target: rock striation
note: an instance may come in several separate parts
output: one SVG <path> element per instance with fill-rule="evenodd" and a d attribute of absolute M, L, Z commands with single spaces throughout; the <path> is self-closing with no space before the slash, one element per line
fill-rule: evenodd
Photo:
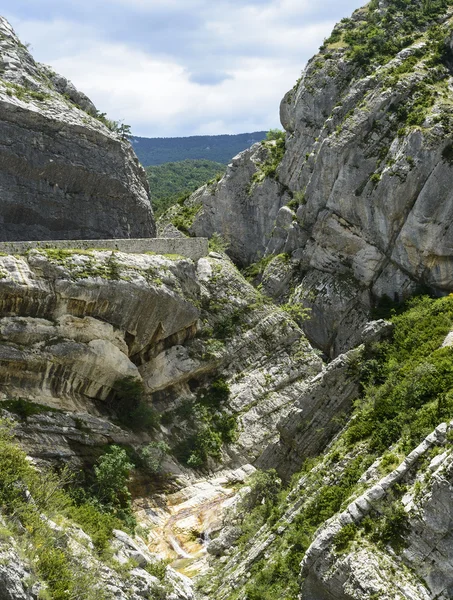
<path fill-rule="evenodd" d="M 90 100 L 67 80 L 53 72 L 50 68 L 35 62 L 27 49 L 20 41 L 7 21 L 0 18 L 0 240 L 93 239 L 140 237 L 155 237 L 155 228 L 146 176 L 128 141 L 112 123 L 100 115 Z"/>
<path fill-rule="evenodd" d="M 17 433 L 31 455 L 44 460 L 84 461 L 96 456 L 96 448 L 110 441 L 140 446 L 150 441 L 148 435 L 137 436 L 108 422 L 112 415 L 110 404 L 118 381 L 131 377 L 142 382 L 149 402 L 162 414 L 174 415 L 183 403 L 196 403 L 198 390 L 220 377 L 227 383 L 230 395 L 223 409 L 238 419 L 237 439 L 224 447 L 221 464 L 212 463 L 210 468 L 237 467 L 258 461 L 270 445 L 278 443 L 278 422 L 294 410 L 294 403 L 309 413 L 323 403 L 322 398 L 306 391 L 332 379 L 330 373 L 289 314 L 266 300 L 239 272 L 225 255 L 214 253 L 195 262 L 181 257 L 125 253 L 102 250 L 43 249 L 29 251 L 27 256 L 0 256 L 0 398 L 7 400 L 20 398 L 59 411 L 31 416 L 19 425 Z M 335 416 L 341 402 L 326 401 L 322 428 L 294 454 L 292 467 L 297 469 L 306 456 L 315 454 L 336 428 Z M 161 434 L 172 446 L 191 434 L 190 427 L 177 419 L 161 428 Z M 348 411 L 353 395 L 345 392 L 342 407 Z M 269 454 L 265 462 L 270 468 L 277 465 L 277 455 Z"/>

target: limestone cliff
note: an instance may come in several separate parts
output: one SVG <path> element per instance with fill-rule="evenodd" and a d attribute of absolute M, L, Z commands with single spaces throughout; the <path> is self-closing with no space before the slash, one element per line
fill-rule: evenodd
<path fill-rule="evenodd" d="M 399 1 L 373 2 L 340 23 L 281 102 L 281 121 L 287 133 L 283 152 L 279 154 L 273 141 L 257 144 L 234 159 L 216 189 L 205 189 L 197 199 L 203 204 L 190 229 L 197 235 L 212 235 L 216 230 L 228 240 L 231 257 L 244 266 L 262 257 L 286 253 L 291 257 L 294 278 L 284 291 L 295 301 L 312 308 L 312 317 L 305 330 L 315 344 L 333 356 L 355 344 L 354 333 L 366 320 L 371 307 L 385 297 L 400 301 L 422 287 L 440 295 L 452 290 L 453 236 L 451 227 L 453 203 L 450 181 L 453 173 L 450 130 L 452 93 L 451 54 L 451 8 L 448 2 L 423 3 L 413 0 L 406 16 Z"/>
<path fill-rule="evenodd" d="M 100 114 L 90 100 L 67 80 L 46 67 L 35 62 L 27 49 L 19 40 L 6 20 L 0 19 L 0 240 L 89 239 L 135 237 L 154 237 L 155 229 L 146 176 L 129 143 L 119 131 L 113 131 L 106 125 L 113 125 Z"/>
<path fill-rule="evenodd" d="M 149 437 L 138 438 L 104 421 L 112 411 L 110 403 L 117 381 L 129 377 L 143 381 L 146 393 L 157 409 L 173 418 L 184 401 L 195 402 L 197 391 L 220 376 L 229 384 L 229 398 L 224 410 L 240 419 L 237 439 L 223 450 L 222 465 L 239 466 L 262 459 L 272 467 L 277 459 L 261 457 L 268 445 L 279 440 L 275 425 L 291 410 L 294 400 L 304 394 L 308 383 L 328 373 L 298 326 L 288 313 L 265 301 L 225 256 L 215 253 L 195 263 L 177 256 L 141 255 L 105 251 L 31 250 L 26 257 L 0 256 L 0 382 L 2 399 L 20 398 L 60 410 L 43 418 L 39 415 L 21 425 L 18 435 L 28 440 L 28 451 L 36 457 L 51 459 L 62 457 L 79 459 L 91 455 L 94 441 L 101 446 L 107 439 L 143 444 Z M 189 434 L 177 417 L 175 423 L 168 422 L 162 432 L 172 446 Z M 338 402 L 334 402 L 324 416 L 327 425 L 342 402 L 349 407 L 353 397 L 353 385 Z M 318 432 L 307 446 L 305 454 L 313 453 L 327 438 L 327 433 Z M 61 414 L 62 410 L 75 413 L 86 422 L 83 436 L 74 421 L 74 416 Z M 307 398 L 300 403 L 314 408 L 317 404 Z M 71 451 L 69 438 L 77 445 L 77 452 Z M 93 438 L 85 435 L 91 428 Z"/>
<path fill-rule="evenodd" d="M 201 188 L 185 203 L 174 206 L 161 224 L 171 235 L 223 233 L 232 257 L 241 267 L 260 261 L 242 274 L 214 238 L 209 255 L 192 261 L 178 255 L 130 254 L 103 249 L 35 248 L 21 254 L 0 256 L 0 505 L 0 592 L 7 600 L 53 598 L 54 572 L 45 567 L 60 560 L 73 596 L 85 600 L 160 598 L 167 600 L 336 600 L 446 600 L 453 595 L 452 511 L 453 319 L 451 230 L 450 43 L 450 9 L 447 0 L 376 0 L 339 24 L 281 105 L 286 135 L 255 146 L 234 159 L 223 179 Z M 92 152 L 107 166 L 111 156 L 102 144 L 117 148 L 123 166 L 115 176 L 124 183 L 124 170 L 141 180 L 140 171 L 125 160 L 126 144 L 91 116 L 96 109 L 65 80 L 35 64 L 4 22 L 6 48 L 4 95 L 16 116 L 34 114 L 42 128 L 97 141 Z M 99 496 L 96 465 L 115 445 L 136 464 L 122 499 L 131 496 L 140 527 L 134 539 L 111 525 L 98 538 L 105 513 L 127 519 L 112 499 Z M 74 469 L 82 482 L 74 500 L 58 497 L 47 506 L 47 484 L 62 485 L 44 470 L 49 465 Z M 441 298 L 418 298 L 388 320 L 370 321 L 370 309 L 385 297 L 404 299 L 422 285 Z M 169 558 L 182 573 L 200 575 L 197 588 L 156 557 Z M 66 164 L 60 173 L 68 186 L 80 176 Z M 28 457 L 13 446 L 5 418 Z M 6 193 L 14 189 L 14 175 L 4 180 Z M 45 88 L 29 89 L 45 73 Z M 69 588 L 60 589 L 55 600 L 67 600 Z M 40 468 L 44 486 L 30 462 Z M 302 328 L 319 348 L 314 350 Z M 28 149 L 16 152 L 21 161 Z"/>
<path fill-rule="evenodd" d="M 347 382 L 354 384 L 354 372 L 361 371 L 362 389 L 356 393 L 357 400 L 352 418 L 337 416 L 344 424 L 342 431 L 315 460 L 307 461 L 283 494 L 278 492 L 278 480 L 259 480 L 254 489 L 261 493 L 261 503 L 231 510 L 226 519 L 229 526 L 212 544 L 212 557 L 210 574 L 203 582 L 204 598 L 229 599 L 301 598 L 311 600 L 373 600 L 380 598 L 387 600 L 447 600 L 453 593 L 452 497 L 452 406 L 450 402 L 453 379 L 451 335 L 453 303 L 451 297 L 434 300 L 426 298 L 415 301 L 409 310 L 393 319 L 395 327 L 393 340 L 378 344 L 371 340 L 360 356 L 349 356 L 349 375 L 343 372 L 339 359 L 331 363 L 331 372 L 325 379 L 324 406 L 317 411 L 318 422 L 305 430 L 306 407 L 295 407 L 286 420 L 280 423 L 281 436 L 280 445 L 297 453 L 310 438 L 315 426 L 323 426 L 322 413 L 329 404 L 329 395 L 341 395 Z M 315 401 L 318 389 L 311 387 L 310 396 Z M 284 464 L 291 467 L 291 455 L 288 451 Z M 444 368 L 439 380 L 435 374 Z"/>

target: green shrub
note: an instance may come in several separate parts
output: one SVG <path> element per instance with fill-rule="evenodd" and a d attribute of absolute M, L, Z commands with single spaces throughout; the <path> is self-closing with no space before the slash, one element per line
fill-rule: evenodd
<path fill-rule="evenodd" d="M 219 378 L 212 383 L 209 387 L 200 389 L 197 395 L 197 399 L 200 404 L 217 409 L 219 409 L 228 399 L 230 395 L 230 389 L 228 383 L 223 378 Z"/>
<path fill-rule="evenodd" d="M 336 552 L 345 552 L 348 548 L 351 543 L 355 538 L 357 534 L 358 530 L 357 526 L 353 523 L 351 523 L 346 525 L 334 536 L 333 543 Z"/>
<path fill-rule="evenodd" d="M 165 579 L 167 567 L 170 561 L 166 560 L 161 560 L 152 563 L 148 563 L 145 568 L 148 573 L 153 576 L 160 580 L 161 582 Z"/>
<path fill-rule="evenodd" d="M 76 560 L 70 555 L 70 547 L 64 544 L 60 533 L 52 529 L 41 515 L 52 518 L 56 514 L 70 517 L 78 511 L 68 494 L 63 489 L 68 483 L 67 471 L 58 474 L 47 471 L 38 472 L 28 461 L 25 454 L 16 444 L 8 422 L 0 421 L 0 504 L 3 516 L 7 519 L 11 518 L 10 523 L 15 532 L 15 536 L 36 569 L 36 573 L 46 584 L 52 600 L 69 600 L 75 598 L 82 600 L 105 600 L 104 592 L 93 586 L 93 569 L 88 565 L 82 570 Z M 92 528 L 90 532 L 95 536 L 103 527 L 103 516 L 93 508 L 91 519 Z M 33 502 L 29 501 L 26 491 L 30 493 Z M 16 528 L 18 523 L 22 524 L 20 528 Z"/>
<path fill-rule="evenodd" d="M 70 600 L 72 597 L 71 573 L 67 555 L 64 551 L 51 545 L 46 545 L 40 552 L 38 557 L 37 566 L 39 575 L 45 580 L 52 595 L 52 600 Z"/>
<path fill-rule="evenodd" d="M 175 216 L 172 217 L 171 221 L 174 226 L 182 232 L 186 234 L 190 234 L 189 230 L 193 223 L 197 215 L 200 211 L 202 207 L 201 203 L 195 203 L 197 204 L 188 205 L 184 204 L 178 205 L 178 210 Z"/>
<path fill-rule="evenodd" d="M 363 20 L 355 23 L 353 27 L 345 29 L 343 39 L 349 47 L 348 56 L 355 64 L 367 73 L 371 72 L 376 65 L 386 63 L 400 51 L 414 42 L 414 33 L 418 30 L 421 34 L 426 25 L 436 28 L 436 19 L 445 12 L 449 4 L 449 0 L 429 0 L 429 2 L 414 2 L 410 0 L 391 0 L 383 10 L 378 10 L 378 0 L 372 0 L 368 5 Z M 443 50 L 433 44 L 433 53 L 441 59 L 443 55 Z"/>
<path fill-rule="evenodd" d="M 145 469 L 154 474 L 160 472 L 162 463 L 171 448 L 163 441 L 152 442 L 139 450 L 139 455 L 141 462 Z"/>
<path fill-rule="evenodd" d="M 223 253 L 227 251 L 229 246 L 228 242 L 219 234 L 216 232 L 214 232 L 209 240 L 209 251 L 214 252 Z"/>
<path fill-rule="evenodd" d="M 121 424 L 134 430 L 149 430 L 157 427 L 159 423 L 159 416 L 152 406 L 147 403 L 144 397 L 145 394 L 143 382 L 139 379 L 132 376 L 129 376 L 116 381 L 114 387 L 114 395 L 110 402 L 110 406 L 115 412 L 118 419 Z"/>
<path fill-rule="evenodd" d="M 260 276 L 261 276 L 267 266 L 275 257 L 274 255 L 269 255 L 250 265 L 242 271 L 243 276 L 249 281 L 253 281 Z"/>
<path fill-rule="evenodd" d="M 286 136 L 286 132 L 282 130 L 276 129 L 271 129 L 267 132 L 266 136 L 266 140 L 270 141 L 273 140 L 282 140 L 284 141 Z"/>
<path fill-rule="evenodd" d="M 250 478 L 248 483 L 251 489 L 250 495 L 253 499 L 253 505 L 268 503 L 272 504 L 276 501 L 281 490 L 282 482 L 274 468 L 266 471 L 256 470 Z"/>
<path fill-rule="evenodd" d="M 131 471 L 134 466 L 129 460 L 126 451 L 118 446 L 112 445 L 107 452 L 100 457 L 94 467 L 96 496 L 103 505 L 115 507 L 121 507 L 130 503 L 130 494 L 127 487 L 127 483 Z"/>
<path fill-rule="evenodd" d="M 67 512 L 68 516 L 73 520 L 90 536 L 97 551 L 101 554 L 107 549 L 114 529 L 120 529 L 124 527 L 124 523 L 113 515 L 102 511 L 102 507 L 98 504 L 97 505 L 91 501 L 87 501 L 80 505 L 72 505 Z"/>
<path fill-rule="evenodd" d="M 299 303 L 284 303 L 280 308 L 289 315 L 290 318 L 300 325 L 309 318 L 311 313 L 311 309 L 305 307 Z"/>
<path fill-rule="evenodd" d="M 435 300 L 425 297 L 414 299 L 408 303 L 404 312 L 391 318 L 395 326 L 393 343 L 384 343 L 373 346 L 372 354 L 362 368 L 364 391 L 363 397 L 359 400 L 357 412 L 346 433 L 346 439 L 350 445 L 367 438 L 371 450 L 382 453 L 392 444 L 399 440 L 404 433 L 404 448 L 409 450 L 414 447 L 443 420 L 453 417 L 452 391 L 453 387 L 453 348 L 441 348 L 442 341 L 453 325 L 453 296 Z"/>
<path fill-rule="evenodd" d="M 282 131 L 282 135 L 277 138 L 274 144 L 268 146 L 269 152 L 268 157 L 264 163 L 261 167 L 261 172 L 264 177 L 276 178 L 277 173 L 277 169 L 281 162 L 283 158 L 285 151 L 285 133 Z"/>
<path fill-rule="evenodd" d="M 238 437 L 238 427 L 237 416 L 225 412 L 224 407 L 230 395 L 229 385 L 222 379 L 218 379 L 209 386 L 198 391 L 196 401 L 192 402 L 188 401 L 184 402 L 175 410 L 175 414 L 187 421 L 195 431 L 175 446 L 173 450 L 177 459 L 184 464 L 193 468 L 199 468 L 205 466 L 210 457 L 216 460 L 220 459 L 223 443 L 233 443 Z"/>
<path fill-rule="evenodd" d="M 303 191 L 295 191 L 292 198 L 287 204 L 288 208 L 292 209 L 295 213 L 296 212 L 300 205 L 301 206 L 306 204 L 306 199 L 305 192 Z"/>

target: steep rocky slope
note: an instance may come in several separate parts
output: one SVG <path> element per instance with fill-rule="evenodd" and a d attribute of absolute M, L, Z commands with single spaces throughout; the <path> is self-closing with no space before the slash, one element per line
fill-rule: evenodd
<path fill-rule="evenodd" d="M 451 501 L 452 377 L 451 328 L 453 324 L 452 297 L 435 301 L 425 298 L 412 303 L 408 311 L 394 318 L 395 331 L 392 342 L 371 343 L 352 369 L 361 371 L 362 388 L 352 419 L 347 420 L 343 430 L 316 460 L 308 461 L 286 490 L 280 492 L 276 475 L 254 482 L 261 502 L 231 510 L 226 522 L 235 526 L 235 534 L 229 540 L 221 536 L 211 554 L 224 556 L 212 560 L 210 572 L 201 584 L 203 598 L 269 600 L 276 597 L 287 599 L 302 598 L 311 600 L 394 599 L 450 599 L 453 590 L 452 563 L 453 558 Z"/>
<path fill-rule="evenodd" d="M 0 18 L 0 205 L 1 217 L 0 240 L 89 239 L 155 236 L 155 230 L 146 177 L 129 143 L 114 124 L 98 113 L 91 101 L 68 81 L 45 66 L 37 64 L 5 19 Z"/>
<path fill-rule="evenodd" d="M 202 550 L 201 542 L 193 543 L 193 528 L 206 532 L 222 526 L 214 510 L 231 501 L 237 487 L 254 469 L 250 464 L 282 467 L 286 463 L 278 452 L 269 450 L 278 444 L 277 422 L 291 413 L 296 398 L 305 411 L 306 428 L 319 418 L 318 409 L 323 406 L 322 427 L 314 430 L 300 447 L 295 447 L 290 472 L 298 468 L 304 456 L 314 455 L 340 426 L 335 419 L 338 410 L 349 411 L 358 386 L 348 382 L 341 397 L 325 399 L 319 391 L 325 376 L 329 382 L 337 369 L 340 380 L 346 363 L 327 369 L 289 313 L 266 300 L 245 280 L 225 255 L 214 253 L 196 263 L 178 256 L 123 254 L 119 252 L 42 249 L 20 256 L 0 256 L 0 373 L 2 417 L 13 421 L 16 439 L 40 467 L 60 465 L 91 473 L 95 463 L 112 444 L 127 449 L 137 466 L 131 486 L 140 523 L 151 529 L 146 542 L 160 555 L 174 558 Z M 93 569 L 100 569 L 121 590 L 123 575 L 113 574 L 89 548 L 73 565 L 88 561 Z M 137 407 L 135 395 L 123 393 L 125 381 L 132 381 L 143 387 L 141 402 L 149 407 L 133 422 L 129 417 Z M 147 470 L 145 454 L 151 448 L 165 448 L 159 476 Z M 132 573 L 136 585 L 150 593 L 159 582 L 146 580 L 146 574 Z M 70 542 L 71 557 L 79 534 L 66 522 L 61 532 Z M 34 573 L 35 569 L 26 562 L 17 568 Z M 0 569 L 4 576 L 15 581 L 16 574 Z M 174 598 L 191 597 L 184 579 L 186 591 Z M 207 472 L 221 471 L 206 481 Z M 177 577 L 170 569 L 168 577 Z"/>
<path fill-rule="evenodd" d="M 371 307 L 387 296 L 392 300 L 403 300 L 422 286 L 439 295 L 452 290 L 452 194 L 450 182 L 452 174 L 451 107 L 451 8 L 448 2 L 376 2 L 355 12 L 350 19 L 343 19 L 315 57 L 310 60 L 299 81 L 281 102 L 281 120 L 287 134 L 283 149 L 273 141 L 257 145 L 235 158 L 218 187 L 204 190 L 195 198 L 202 210 L 197 213 L 191 229 L 196 235 L 211 235 L 216 230 L 228 240 L 230 254 L 240 265 L 248 265 L 264 255 L 290 254 L 294 278 L 283 292 L 313 309 L 313 317 L 305 328 L 311 340 L 333 356 L 357 343 L 352 332 L 367 319 Z"/>
<path fill-rule="evenodd" d="M 184 401 L 194 402 L 201 389 L 221 377 L 227 387 L 224 410 L 239 417 L 239 429 L 229 451 L 223 457 L 223 464 L 237 466 L 260 459 L 264 450 L 279 438 L 274 426 L 292 409 L 296 397 L 307 411 L 314 413 L 322 396 L 307 393 L 337 369 L 332 365 L 328 370 L 306 340 L 300 328 L 287 312 L 266 301 L 240 274 L 226 257 L 216 253 L 195 263 L 176 256 L 133 255 L 103 251 L 34 250 L 24 257 L 1 256 L 0 378 L 3 399 L 18 398 L 78 414 L 87 421 L 82 429 L 101 433 L 102 427 L 96 418 L 111 412 L 117 381 L 130 377 L 143 382 L 145 392 L 167 419 L 164 434 L 173 446 L 189 424 L 181 430 L 181 417 Z M 54 412 L 36 428 L 50 427 L 39 448 L 39 434 L 32 443 L 34 456 L 57 457 L 72 453 L 59 446 L 58 434 L 66 445 L 69 431 L 74 426 L 73 441 L 82 444 L 83 437 L 68 417 Z M 354 393 L 354 386 L 347 387 L 344 397 L 336 399 L 324 417 L 326 425 L 341 405 L 350 406 Z M 105 424 L 104 437 L 117 441 L 126 435 Z M 321 432 L 311 438 L 312 450 L 328 436 Z M 55 442 L 48 444 L 50 434 Z"/>

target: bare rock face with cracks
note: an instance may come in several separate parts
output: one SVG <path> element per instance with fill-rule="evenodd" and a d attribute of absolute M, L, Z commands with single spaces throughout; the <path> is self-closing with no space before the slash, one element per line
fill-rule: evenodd
<path fill-rule="evenodd" d="M 205 189 L 197 198 L 201 207 L 190 229 L 197 235 L 222 234 L 228 242 L 230 256 L 241 265 L 248 265 L 262 258 L 285 253 L 291 258 L 293 288 L 278 289 L 277 296 L 286 294 L 313 310 L 305 331 L 313 342 L 333 357 L 358 342 L 356 333 L 368 317 L 371 308 L 384 299 L 400 301 L 423 288 L 439 296 L 452 290 L 452 189 L 450 183 L 453 171 L 451 128 L 451 8 L 446 1 L 424 10 L 419 2 L 409 2 L 404 19 L 398 2 L 372 3 L 341 22 L 316 56 L 311 58 L 300 79 L 281 101 L 280 114 L 286 135 L 283 143 L 272 141 L 257 144 L 234 159 L 217 187 Z M 385 27 L 393 37 L 385 38 Z"/>
<path fill-rule="evenodd" d="M 156 236 L 146 176 L 120 126 L 110 121 L 100 114 L 90 100 L 66 79 L 53 72 L 50 68 L 35 62 L 28 50 L 20 41 L 6 20 L 0 17 L 0 240 L 93 239 L 105 238 L 150 237 Z"/>

